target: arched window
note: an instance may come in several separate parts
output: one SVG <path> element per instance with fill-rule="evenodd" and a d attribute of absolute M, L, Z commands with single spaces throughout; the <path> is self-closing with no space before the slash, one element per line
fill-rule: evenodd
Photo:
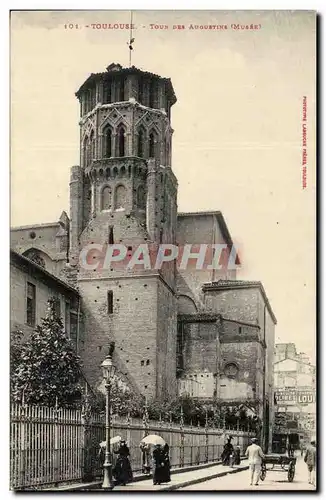
<path fill-rule="evenodd" d="M 89 160 L 89 139 L 87 135 L 84 140 L 83 147 L 83 155 L 84 165 L 85 167 L 88 166 Z"/>
<path fill-rule="evenodd" d="M 112 155 L 112 130 L 110 126 L 108 126 L 104 129 L 103 140 L 103 157 L 108 158 L 110 158 Z"/>
<path fill-rule="evenodd" d="M 125 130 L 123 126 L 121 125 L 118 130 L 118 156 L 120 157 L 124 157 L 125 155 Z"/>
<path fill-rule="evenodd" d="M 143 79 L 139 79 L 138 90 L 138 102 L 142 104 L 143 103 L 144 93 L 144 84 L 142 80 Z"/>
<path fill-rule="evenodd" d="M 166 157 L 166 164 L 167 166 L 170 165 L 170 140 L 167 136 L 165 145 Z"/>
<path fill-rule="evenodd" d="M 46 265 L 45 266 L 45 261 L 38 250 L 34 249 L 30 249 L 23 253 L 23 257 L 24 256 L 33 262 L 37 264 L 45 269 Z"/>
<path fill-rule="evenodd" d="M 138 157 L 144 157 L 144 146 L 145 132 L 143 128 L 141 127 L 139 130 L 138 135 L 137 154 Z"/>
<path fill-rule="evenodd" d="M 107 210 L 111 209 L 112 205 L 112 191 L 110 186 L 105 186 L 102 191 L 101 200 L 101 210 Z"/>
<path fill-rule="evenodd" d="M 123 77 L 120 81 L 119 94 L 119 101 L 124 101 L 125 99 L 125 80 Z"/>
<path fill-rule="evenodd" d="M 125 208 L 126 198 L 126 188 L 122 185 L 118 185 L 115 192 L 115 209 L 118 209 Z"/>
<path fill-rule="evenodd" d="M 90 157 L 89 161 L 91 162 L 95 157 L 95 135 L 93 129 L 90 135 Z"/>
<path fill-rule="evenodd" d="M 153 132 L 151 132 L 149 136 L 149 158 L 155 158 L 156 156 L 156 134 Z"/>
<path fill-rule="evenodd" d="M 112 99 L 112 93 L 111 89 L 112 84 L 111 80 L 108 80 L 104 85 L 104 104 L 109 103 L 111 103 Z"/>
<path fill-rule="evenodd" d="M 157 88 L 156 82 L 155 80 L 151 80 L 149 88 L 149 106 L 150 108 L 154 108 L 155 107 Z"/>
<path fill-rule="evenodd" d="M 146 195 L 145 190 L 143 186 L 139 186 L 137 192 L 137 204 L 138 208 L 143 209 L 147 208 L 146 207 Z"/>

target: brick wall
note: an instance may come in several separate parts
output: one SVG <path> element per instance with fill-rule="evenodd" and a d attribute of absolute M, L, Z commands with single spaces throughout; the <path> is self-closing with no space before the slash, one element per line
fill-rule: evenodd
<path fill-rule="evenodd" d="M 222 400 L 249 399 L 254 399 L 262 396 L 261 391 L 262 364 L 261 349 L 261 345 L 257 342 L 231 342 L 225 343 L 221 340 L 221 362 L 220 366 L 219 395 Z M 224 372 L 226 366 L 231 363 L 238 367 L 238 372 L 234 379 L 228 378 Z"/>
<path fill-rule="evenodd" d="M 217 322 L 195 322 L 193 323 L 184 323 L 183 327 L 184 345 L 183 351 L 184 359 L 184 370 L 181 377 L 178 380 L 178 388 L 179 394 L 186 393 L 193 397 L 202 397 L 213 398 L 216 387 L 216 379 L 219 361 L 218 338 Z"/>
<path fill-rule="evenodd" d="M 179 214 L 177 222 L 177 242 L 181 249 L 187 244 L 194 244 L 193 252 L 200 250 L 195 245 L 206 244 L 210 245 L 215 244 L 227 244 L 220 229 L 216 215 L 212 214 L 202 215 L 185 215 Z M 204 283 L 220 279 L 235 279 L 235 271 L 227 271 L 226 269 L 216 270 L 209 270 L 205 268 L 212 263 L 212 259 L 208 259 L 205 263 L 203 269 L 196 270 L 196 261 L 190 259 L 186 269 L 179 269 L 178 278 L 178 292 L 192 297 L 197 303 L 199 308 L 203 308 L 203 296 L 201 288 Z"/>
<path fill-rule="evenodd" d="M 205 305 L 213 311 L 223 315 L 223 317 L 236 320 L 260 325 L 262 327 L 263 325 L 259 323 L 259 290 L 255 288 L 250 288 L 246 289 L 236 288 L 238 289 L 220 290 L 209 291 L 205 292 Z"/>
<path fill-rule="evenodd" d="M 156 355 L 157 363 L 157 392 L 158 396 L 167 397 L 171 399 L 175 398 L 177 394 L 176 371 L 176 352 L 177 324 L 176 299 L 171 290 L 167 287 L 163 281 L 159 280 L 157 286 L 158 286 L 157 301 L 157 351 Z"/>
<path fill-rule="evenodd" d="M 108 343 L 113 340 L 117 343 L 114 355 L 114 362 L 121 376 L 129 381 L 129 385 L 137 391 L 151 399 L 166 389 L 170 395 L 175 392 L 175 339 L 174 330 L 176 326 L 174 307 L 174 299 L 171 293 L 164 289 L 158 276 L 144 275 L 144 277 L 133 277 L 109 279 L 99 278 L 79 280 L 79 289 L 83 299 L 83 307 L 85 331 L 85 342 L 82 355 L 86 376 L 91 384 L 96 385 L 101 381 L 100 365 L 106 354 Z M 113 314 L 109 316 L 107 308 L 107 290 L 113 291 Z"/>

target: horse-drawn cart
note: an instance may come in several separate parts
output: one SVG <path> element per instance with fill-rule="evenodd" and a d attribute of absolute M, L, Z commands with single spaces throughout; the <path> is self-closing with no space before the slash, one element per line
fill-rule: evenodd
<path fill-rule="evenodd" d="M 296 458 L 285 455 L 274 454 L 272 455 L 265 455 L 262 463 L 260 477 L 261 480 L 264 481 L 268 470 L 270 471 L 281 472 L 287 473 L 287 477 L 289 482 L 293 481 L 295 474 Z"/>

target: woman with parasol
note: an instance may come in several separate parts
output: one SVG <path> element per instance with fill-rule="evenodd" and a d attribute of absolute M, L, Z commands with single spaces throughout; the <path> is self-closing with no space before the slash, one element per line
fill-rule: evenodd
<path fill-rule="evenodd" d="M 129 482 L 133 480 L 132 470 L 129 458 L 130 454 L 129 448 L 125 440 L 122 440 L 121 439 L 119 449 L 113 452 L 118 455 L 116 463 L 114 468 L 113 473 L 115 480 L 116 485 L 121 485 L 125 486 Z"/>
<path fill-rule="evenodd" d="M 148 435 L 140 442 L 140 447 L 143 451 L 145 447 L 147 449 L 152 446 L 154 447 L 153 452 L 153 485 L 161 484 L 163 482 L 167 482 L 166 477 L 165 468 L 166 470 L 166 454 L 163 449 L 166 444 L 163 438 L 158 435 Z"/>
<path fill-rule="evenodd" d="M 160 485 L 165 479 L 165 456 L 162 445 L 160 444 L 156 444 L 155 446 L 154 444 L 153 457 L 153 484 L 156 485 Z"/>

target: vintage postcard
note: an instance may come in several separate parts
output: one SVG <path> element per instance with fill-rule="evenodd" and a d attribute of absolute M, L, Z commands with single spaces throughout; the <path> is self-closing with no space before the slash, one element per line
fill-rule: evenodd
<path fill-rule="evenodd" d="M 10 361 L 10 490 L 113 491 L 310 491 L 317 490 L 316 349 L 316 11 L 95 11 L 14 11 L 10 12 L 11 104 L 11 218 L 10 265 L 11 288 Z"/>

